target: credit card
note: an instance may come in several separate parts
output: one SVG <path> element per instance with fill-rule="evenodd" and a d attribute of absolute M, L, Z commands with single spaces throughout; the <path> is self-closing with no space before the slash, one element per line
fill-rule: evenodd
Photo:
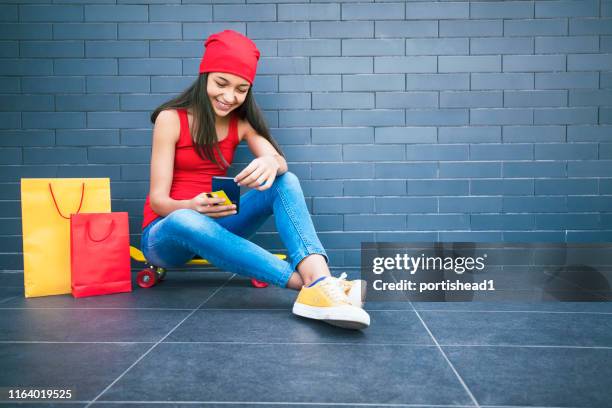
<path fill-rule="evenodd" d="M 223 190 L 219 190 L 214 192 L 206 193 L 207 197 L 211 198 L 216 197 L 220 198 L 224 198 L 225 200 L 224 202 L 213 204 L 214 205 L 232 205 L 232 203 L 226 194 Z"/>

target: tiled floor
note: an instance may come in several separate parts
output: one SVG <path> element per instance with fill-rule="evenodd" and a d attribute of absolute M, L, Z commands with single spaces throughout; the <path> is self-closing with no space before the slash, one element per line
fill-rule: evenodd
<path fill-rule="evenodd" d="M 23 274 L 0 272 L 0 383 L 2 406 L 153 407 L 354 407 L 612 407 L 612 303 L 551 303 L 366 303 L 373 324 L 365 331 L 349 331 L 295 316 L 290 311 L 297 292 L 270 286 L 262 290 L 251 287 L 248 279 L 230 273 L 192 270 L 168 272 L 167 281 L 146 291 L 135 286 L 132 293 L 76 299 L 68 295 L 23 299 Z M 5 398 L 9 387 L 72 388 L 75 398 L 66 404 L 18 404 Z"/>

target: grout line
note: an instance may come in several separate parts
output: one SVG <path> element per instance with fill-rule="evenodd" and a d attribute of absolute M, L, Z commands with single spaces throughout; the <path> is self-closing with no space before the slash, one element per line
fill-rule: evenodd
<path fill-rule="evenodd" d="M 297 405 L 320 406 L 318 405 L 331 406 L 372 407 L 404 407 L 427 408 L 473 408 L 473 405 L 450 405 L 428 404 L 404 404 L 361 402 L 312 402 L 278 401 L 99 401 L 108 404 L 167 404 L 171 403 L 176 404 L 212 404 L 219 405 L 224 404 L 241 405 L 245 404 L 254 405 Z M 524 405 L 483 405 L 482 408 L 524 408 Z M 533 406 L 530 405 L 529 408 L 580 408 L 578 407 L 564 407 L 543 405 Z"/>
<path fill-rule="evenodd" d="M 520 345 L 504 344 L 496 345 L 474 344 L 442 344 L 441 347 L 491 347 L 514 348 L 551 348 L 574 349 L 612 349 L 612 346 L 582 346 L 560 345 Z"/>
<path fill-rule="evenodd" d="M 412 312 L 416 310 L 422 312 L 476 313 L 529 313 L 552 314 L 579 314 L 610 315 L 612 312 L 584 311 L 557 311 L 535 310 L 471 310 L 467 309 L 463 310 L 451 309 L 364 309 L 368 312 Z M 136 307 L 0 307 L 0 310 L 145 310 L 168 311 L 190 311 L 195 310 L 190 308 Z M 287 308 L 203 308 L 198 311 L 287 311 Z M 13 297 L 0 301 L 0 303 L 15 298 Z"/>
<path fill-rule="evenodd" d="M 417 347 L 436 347 L 440 346 L 447 347 L 494 347 L 517 348 L 541 348 L 586 349 L 612 349 L 612 346 L 582 346 L 548 345 L 522 345 L 502 344 L 498 345 L 484 344 L 427 344 L 405 343 L 362 343 L 340 342 L 247 342 L 237 341 L 233 342 L 215 341 L 167 341 L 163 344 L 214 344 L 233 345 L 233 344 L 242 345 L 323 345 L 378 346 L 394 346 Z"/>
<path fill-rule="evenodd" d="M 153 307 L 149 308 L 145 307 L 0 307 L 0 310 L 152 310 L 175 311 L 190 311 L 195 310 L 190 308 L 157 308 Z"/>
<path fill-rule="evenodd" d="M 84 400 L 65 401 L 59 400 L 45 400 L 47 401 L 27 400 L 28 399 L 21 401 L 0 401 L 0 405 L 7 404 L 11 404 L 11 406 L 19 406 L 22 404 L 51 404 L 49 403 L 58 404 L 70 405 L 83 404 L 87 403 L 90 401 Z"/>
<path fill-rule="evenodd" d="M 463 387 L 468 394 L 471 400 L 472 400 L 476 407 L 481 408 L 478 402 L 467 385 L 458 372 L 442 348 L 433 334 L 420 315 L 418 311 L 414 307 L 411 301 L 411 305 L 418 318 L 434 342 L 440 352 Z"/>
<path fill-rule="evenodd" d="M 19 296 L 14 296 L 1 300 L 0 299 L 0 304 L 3 303 L 8 302 L 8 301 L 16 298 Z"/>
<path fill-rule="evenodd" d="M 441 309 L 420 309 L 419 312 L 456 312 L 479 313 L 530 313 L 553 314 L 600 314 L 605 315 L 612 314 L 612 312 L 571 311 L 548 311 L 526 310 L 457 310 L 447 309 L 449 310 Z"/>
<path fill-rule="evenodd" d="M 478 402 L 473 394 L 448 357 L 427 325 L 424 321 L 421 316 L 417 310 L 414 306 L 413 302 L 409 300 L 409 303 L 416 315 L 434 343 L 436 348 L 439 350 L 442 356 L 447 363 L 474 404 L 477 408 L 481 408 Z M 392 273 L 393 280 L 397 283 L 396 277 Z"/>
<path fill-rule="evenodd" d="M 83 408 L 87 408 L 93 403 L 97 400 L 126 374 L 147 355 L 158 345 L 164 340 L 184 322 L 190 317 L 227 284 L 236 274 L 234 273 L 219 287 L 211 294 L 198 306 L 194 309 L 186 316 L 165 335 L 161 338 L 134 362 L 103 390 L 88 404 Z"/>
<path fill-rule="evenodd" d="M 267 341 L 263 342 L 245 341 L 165 341 L 164 344 L 207 344 L 230 345 L 305 345 L 356 346 L 375 346 L 379 347 L 390 346 L 413 347 L 488 347 L 493 348 L 497 347 L 504 348 L 547 348 L 570 349 L 600 349 L 605 350 L 612 349 L 612 346 L 584 346 L 562 345 L 497 344 L 429 344 L 407 343 L 370 343 L 348 342 L 273 342 Z M 0 344 L 157 344 L 157 342 L 139 341 L 53 341 L 3 340 Z"/>
<path fill-rule="evenodd" d="M 341 342 L 273 342 L 267 341 L 263 342 L 245 341 L 165 341 L 164 344 L 210 344 L 233 345 L 321 345 L 340 345 L 369 346 L 400 346 L 423 347 L 435 347 L 435 344 L 400 343 L 363 343 Z M 126 341 L 33 341 L 26 341 L 16 340 L 14 341 L 6 340 L 0 342 L 0 344 L 87 344 L 154 344 L 157 342 L 137 341 L 132 342 Z"/>
<path fill-rule="evenodd" d="M 7 340 L 1 340 L 0 344 L 154 344 L 154 341 L 56 341 L 22 340 L 13 340 L 15 341 Z"/>
<path fill-rule="evenodd" d="M 312 402 L 278 401 L 174 401 L 170 400 L 166 401 L 150 401 L 152 400 L 140 401 L 135 400 L 131 401 L 100 401 L 99 404 L 119 404 L 123 405 L 136 404 L 142 405 L 175 404 L 184 404 L 188 405 L 197 404 L 208 404 L 223 405 L 227 404 L 236 405 L 279 405 L 312 406 L 347 406 L 384 407 L 445 408 L 473 408 L 473 405 L 451 405 L 429 404 L 409 404 L 377 403 L 350 403 L 328 402 Z M 23 403 L 32 404 L 48 404 L 50 401 L 28 401 L 18 402 L 0 401 L 0 405 L 5 404 L 19 404 Z M 507 405 L 486 405 L 481 408 L 523 408 L 523 406 Z M 82 403 L 87 403 L 92 401 L 55 401 L 54 399 L 53 404 L 63 404 L 68 405 Z M 573 407 L 543 406 L 531 406 L 528 408 L 571 408 Z"/>
<path fill-rule="evenodd" d="M 317 402 L 273 401 L 100 401 L 100 403 L 109 404 L 166 404 L 170 403 L 179 404 L 223 404 L 242 405 L 246 404 L 251 405 L 262 405 L 266 406 L 281 405 L 310 406 L 345 406 L 384 407 L 388 407 L 443 408 L 473 408 L 473 405 L 455 405 L 421 404 L 367 403 L 350 403 L 328 402 Z M 529 407 L 532 408 L 539 408 L 537 407 Z"/>

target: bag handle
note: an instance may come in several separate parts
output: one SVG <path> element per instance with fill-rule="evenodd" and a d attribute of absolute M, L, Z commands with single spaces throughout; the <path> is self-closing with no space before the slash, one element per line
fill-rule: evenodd
<path fill-rule="evenodd" d="M 62 214 L 60 210 L 53 192 L 51 183 L 48 183 L 49 188 L 53 201 L 58 212 L 60 216 L 66 219 L 70 219 L 70 217 L 67 217 Z M 85 188 L 85 184 L 83 181 L 82 186 L 81 197 L 79 206 L 76 213 L 77 215 L 80 211 L 82 206 L 84 196 Z"/>
<path fill-rule="evenodd" d="M 90 224 L 89 220 L 86 224 L 86 228 L 87 234 L 90 240 L 96 242 L 100 242 L 105 240 L 110 236 L 114 229 L 115 225 L 115 220 L 113 219 L 110 224 L 110 228 L 108 234 L 101 239 L 95 239 L 91 236 L 90 229 Z"/>

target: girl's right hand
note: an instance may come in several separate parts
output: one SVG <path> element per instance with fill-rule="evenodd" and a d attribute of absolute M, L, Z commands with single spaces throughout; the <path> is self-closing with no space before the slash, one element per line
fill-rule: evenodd
<path fill-rule="evenodd" d="M 213 218 L 218 218 L 236 214 L 235 205 L 214 205 L 225 201 L 225 199 L 220 197 L 213 197 L 211 198 L 207 196 L 207 192 L 199 194 L 190 200 L 190 208 Z"/>

